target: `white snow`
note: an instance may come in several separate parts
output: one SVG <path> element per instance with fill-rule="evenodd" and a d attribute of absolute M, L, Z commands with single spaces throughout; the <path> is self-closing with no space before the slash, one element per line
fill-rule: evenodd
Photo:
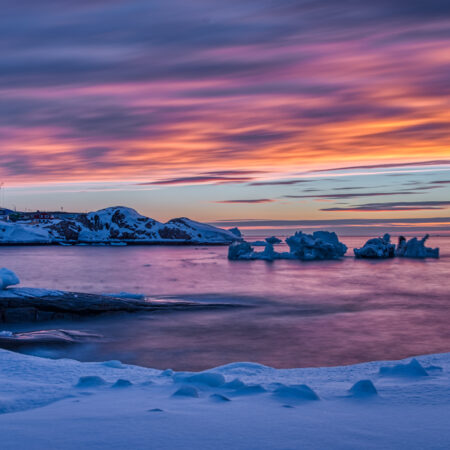
<path fill-rule="evenodd" d="M 50 360 L 0 350 L 0 426 L 2 450 L 37 450 L 53 448 L 62 450 L 97 449 L 245 449 L 406 449 L 447 449 L 450 442 L 450 389 L 450 353 L 417 357 L 417 361 L 375 362 L 343 367 L 300 369 L 275 369 L 253 363 L 234 363 L 199 373 L 164 371 L 125 365 L 117 361 L 101 363 L 82 363 L 72 360 Z"/>
<path fill-rule="evenodd" d="M 0 268 L 0 290 L 3 290 L 12 285 L 16 285 L 20 283 L 20 281 L 16 274 L 10 270 L 5 268 Z"/>

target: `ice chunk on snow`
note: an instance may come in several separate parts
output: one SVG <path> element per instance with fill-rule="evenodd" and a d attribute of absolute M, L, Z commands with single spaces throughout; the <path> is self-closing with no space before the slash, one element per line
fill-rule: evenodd
<path fill-rule="evenodd" d="M 371 380 L 360 380 L 353 385 L 349 391 L 354 397 L 363 397 L 374 396 L 378 394 L 376 389 Z"/>
<path fill-rule="evenodd" d="M 399 241 L 396 252 L 396 256 L 402 257 L 413 258 L 439 258 L 439 248 L 434 248 L 425 247 L 425 242 L 429 239 L 429 234 L 426 234 L 420 241 L 415 237 L 409 240 L 402 236 L 399 237 Z"/>
<path fill-rule="evenodd" d="M 132 384 L 129 380 L 125 379 L 118 379 L 112 386 L 112 388 L 124 388 L 132 386 Z"/>
<path fill-rule="evenodd" d="M 98 387 L 103 385 L 107 382 L 102 378 L 98 376 L 83 376 L 81 377 L 80 377 L 76 386 L 76 387 L 81 388 L 87 388 Z"/>
<path fill-rule="evenodd" d="M 0 290 L 6 289 L 9 286 L 16 285 L 20 283 L 20 281 L 16 274 L 10 270 L 5 268 L 1 268 L 0 271 Z"/>
<path fill-rule="evenodd" d="M 427 372 L 419 362 L 414 358 L 409 363 L 405 364 L 401 364 L 401 363 L 391 367 L 387 366 L 380 367 L 379 374 L 385 376 L 398 377 L 417 377 L 428 376 Z"/>
<path fill-rule="evenodd" d="M 354 249 L 354 253 L 357 258 L 367 258 L 376 259 L 391 258 L 395 256 L 395 244 L 390 243 L 390 235 L 387 233 L 382 237 L 370 239 L 365 243 L 363 247 Z"/>
<path fill-rule="evenodd" d="M 191 386 L 183 386 L 177 390 L 172 396 L 178 397 L 186 397 L 197 398 L 199 397 L 199 393 L 197 389 L 195 387 Z"/>
<path fill-rule="evenodd" d="M 308 385 L 302 384 L 303 385 L 286 386 L 282 386 L 276 389 L 273 394 L 274 397 L 281 400 L 286 401 L 288 400 L 297 402 L 302 401 L 312 401 L 319 400 L 318 396 Z"/>
<path fill-rule="evenodd" d="M 227 397 L 223 395 L 219 394 L 213 394 L 209 396 L 210 400 L 215 402 L 218 403 L 230 402 L 231 400 Z"/>
<path fill-rule="evenodd" d="M 182 377 L 183 381 L 191 383 L 205 385 L 211 387 L 217 387 L 221 386 L 225 384 L 225 379 L 223 375 L 218 373 L 208 372 L 205 372 L 185 377 Z"/>

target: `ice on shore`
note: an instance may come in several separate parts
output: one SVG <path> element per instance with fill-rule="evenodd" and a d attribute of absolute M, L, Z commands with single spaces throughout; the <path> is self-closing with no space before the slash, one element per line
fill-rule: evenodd
<path fill-rule="evenodd" d="M 357 258 L 384 259 L 387 258 L 391 258 L 395 256 L 395 244 L 390 243 L 390 235 L 387 233 L 382 237 L 370 239 L 365 243 L 363 247 L 354 249 L 354 253 Z"/>
<path fill-rule="evenodd" d="M 30 449 L 43 450 L 50 446 L 66 450 L 123 448 L 144 449 L 150 446 L 164 450 L 182 447 L 187 450 L 212 447 L 222 449 L 322 448 L 345 449 L 400 449 L 447 448 L 450 441 L 449 408 L 450 354 L 419 356 L 417 360 L 373 362 L 349 366 L 301 369 L 276 369 L 253 363 L 233 363 L 203 372 L 170 372 L 173 376 L 161 376 L 162 371 L 143 367 L 90 362 L 86 363 L 65 359 L 52 360 L 0 350 L 0 422 L 2 450 Z M 186 378 L 201 375 L 204 381 L 219 373 L 226 384 L 188 382 Z M 414 374 L 419 364 L 422 368 L 443 367 L 429 376 L 404 377 L 405 373 Z M 382 368 L 391 368 L 387 377 Z M 178 377 L 185 378 L 180 385 Z"/>
<path fill-rule="evenodd" d="M 0 290 L 4 290 L 5 289 L 9 286 L 16 285 L 20 283 L 20 281 L 16 274 L 10 270 L 5 268 L 1 268 L 0 271 Z"/>
<path fill-rule="evenodd" d="M 229 260 L 261 260 L 272 261 L 276 259 L 295 259 L 304 261 L 338 259 L 345 255 L 347 248 L 344 244 L 340 242 L 337 236 L 334 232 L 320 231 L 316 231 L 312 235 L 300 232 L 296 232 L 294 235 L 287 238 L 286 242 L 289 247 L 289 252 L 276 252 L 273 247 L 273 244 L 266 239 L 264 251 L 258 252 L 254 251 L 251 244 L 247 242 L 236 242 L 230 245 L 228 255 Z"/>
<path fill-rule="evenodd" d="M 439 258 L 439 248 L 431 248 L 424 246 L 429 237 L 429 234 L 427 234 L 420 240 L 415 237 L 408 240 L 404 237 L 400 236 L 397 248 L 395 253 L 397 257 L 418 258 Z"/>

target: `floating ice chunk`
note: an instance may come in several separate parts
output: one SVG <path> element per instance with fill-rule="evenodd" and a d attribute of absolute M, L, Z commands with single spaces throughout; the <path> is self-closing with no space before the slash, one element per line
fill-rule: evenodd
<path fill-rule="evenodd" d="M 425 242 L 429 239 L 429 234 L 426 234 L 420 241 L 415 237 L 409 240 L 402 236 L 400 236 L 396 252 L 396 256 L 402 257 L 413 258 L 439 258 L 439 248 L 430 248 L 425 246 Z"/>
<path fill-rule="evenodd" d="M 255 252 L 250 243 L 244 241 L 242 242 L 231 244 L 229 248 L 228 257 L 231 260 L 261 260 L 272 261 L 276 259 L 324 260 L 327 259 L 337 259 L 343 256 L 347 252 L 347 247 L 339 241 L 337 235 L 333 232 L 321 231 L 317 231 L 310 235 L 298 232 L 286 239 L 286 242 L 290 248 L 290 252 L 276 252 L 273 247 L 272 243 L 267 241 L 263 243 L 265 247 L 262 252 Z"/>
<path fill-rule="evenodd" d="M 265 241 L 270 244 L 275 245 L 273 244 L 278 244 L 282 242 L 282 240 L 274 236 L 273 236 L 266 238 Z"/>
<path fill-rule="evenodd" d="M 309 386 L 302 384 L 303 385 L 286 386 L 282 386 L 278 388 L 273 392 L 273 396 L 278 399 L 285 401 L 287 400 L 299 402 L 300 401 L 312 401 L 319 400 L 318 396 Z"/>
<path fill-rule="evenodd" d="M 106 384 L 106 381 L 102 378 L 98 376 L 82 376 L 84 377 L 80 377 L 78 382 L 75 387 L 82 388 L 87 388 L 98 387 Z"/>
<path fill-rule="evenodd" d="M 333 232 L 321 231 L 316 231 L 311 235 L 300 232 L 297 232 L 285 240 L 290 249 L 290 253 L 297 259 L 304 260 L 317 260 L 338 259 L 345 255 L 347 248 L 343 243 L 339 242 L 337 235 Z"/>
<path fill-rule="evenodd" d="M 365 243 L 363 247 L 354 249 L 354 253 L 357 258 L 365 258 L 378 259 L 391 258 L 395 256 L 395 244 L 390 243 L 390 235 L 386 233 L 383 237 L 376 238 L 370 239 Z"/>
<path fill-rule="evenodd" d="M 124 388 L 129 387 L 133 385 L 129 380 L 123 379 L 118 379 L 112 386 L 112 388 Z"/>
<path fill-rule="evenodd" d="M 6 289 L 9 286 L 16 285 L 20 283 L 20 281 L 16 274 L 10 270 L 5 268 L 1 268 L 0 271 L 0 290 Z"/>
<path fill-rule="evenodd" d="M 242 236 L 241 232 L 238 227 L 235 227 L 228 230 L 228 231 L 235 235 L 236 237 L 241 238 Z"/>
<path fill-rule="evenodd" d="M 366 397 L 379 395 L 378 394 L 377 390 L 371 380 L 360 380 L 353 385 L 349 391 L 354 397 Z"/>
<path fill-rule="evenodd" d="M 199 397 L 199 393 L 197 389 L 195 387 L 191 386 L 182 386 L 171 396 L 176 397 L 186 397 L 197 398 Z"/>
<path fill-rule="evenodd" d="M 379 374 L 383 376 L 400 377 L 417 377 L 428 376 L 427 372 L 419 362 L 414 357 L 409 363 L 405 364 L 398 364 L 394 366 L 388 366 L 380 367 Z"/>
<path fill-rule="evenodd" d="M 241 242 L 235 242 L 230 245 L 228 249 L 228 260 L 248 260 L 252 259 L 252 254 L 253 256 L 254 251 L 250 244 L 245 241 Z"/>
<path fill-rule="evenodd" d="M 227 397 L 223 395 L 217 393 L 215 394 L 210 395 L 209 399 L 217 403 L 221 403 L 230 402 L 231 400 Z"/>
<path fill-rule="evenodd" d="M 223 375 L 218 373 L 208 372 L 205 372 L 181 378 L 185 381 L 191 383 L 205 385 L 211 387 L 217 387 L 221 386 L 225 384 L 225 379 Z"/>

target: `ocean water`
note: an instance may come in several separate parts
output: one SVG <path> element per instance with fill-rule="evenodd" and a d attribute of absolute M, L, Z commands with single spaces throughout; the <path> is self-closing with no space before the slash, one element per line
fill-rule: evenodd
<path fill-rule="evenodd" d="M 217 246 L 41 247 L 0 247 L 0 267 L 6 267 L 18 273 L 23 286 L 96 293 L 112 293 L 124 291 L 143 294 L 154 299 L 171 299 L 247 306 L 234 308 L 201 311 L 122 315 L 69 322 L 43 323 L 26 326 L 2 326 L 6 329 L 18 331 L 60 328 L 85 330 L 103 335 L 101 342 L 60 349 L 32 349 L 36 354 L 52 357 L 67 357 L 88 361 L 117 359 L 123 362 L 164 369 L 187 370 L 200 370 L 236 361 L 251 361 L 279 368 L 342 365 L 381 359 L 398 359 L 413 355 L 450 351 L 450 237 L 433 237 L 428 244 L 441 247 L 441 258 L 437 260 L 394 259 L 381 261 L 354 260 L 352 248 L 364 244 L 366 237 L 346 237 L 341 240 L 349 246 L 348 256 L 340 261 L 305 262 L 296 261 L 252 262 L 227 261 L 227 247 Z"/>

